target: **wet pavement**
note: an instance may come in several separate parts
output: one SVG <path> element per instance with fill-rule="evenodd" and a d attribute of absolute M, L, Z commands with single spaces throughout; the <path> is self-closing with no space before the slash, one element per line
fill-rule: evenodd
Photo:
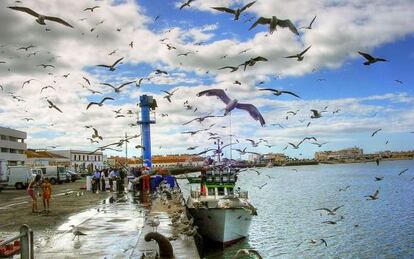
<path fill-rule="evenodd" d="M 58 227 L 55 233 L 36 238 L 36 245 L 35 252 L 36 258 L 128 258 L 137 243 L 137 241 L 144 223 L 145 208 L 136 202 L 131 195 L 125 195 L 106 199 L 103 204 L 96 207 L 69 217 L 65 223 Z M 75 226 L 86 235 L 75 238 L 71 231 L 71 225 Z"/>
<path fill-rule="evenodd" d="M 116 195 L 107 199 L 100 205 L 69 217 L 66 222 L 58 227 L 56 231 L 52 231 L 35 234 L 35 254 L 36 258 L 140 258 L 144 252 L 147 256 L 146 258 L 151 258 L 151 255 L 159 254 L 157 243 L 155 241 L 147 242 L 144 239 L 146 234 L 153 231 L 153 228 L 145 224 L 148 217 L 158 216 L 160 223 L 156 231 L 167 237 L 179 234 L 170 225 L 171 221 L 168 215 L 167 208 L 156 201 L 150 208 L 149 197 L 144 200 L 139 201 L 131 194 L 125 194 L 120 196 Z M 174 251 L 175 258 L 200 258 L 193 238 L 187 238 L 179 235 L 176 240 L 171 241 Z M 79 236 L 79 238 L 73 235 L 71 225 L 74 225 L 80 231 L 86 235 Z"/>

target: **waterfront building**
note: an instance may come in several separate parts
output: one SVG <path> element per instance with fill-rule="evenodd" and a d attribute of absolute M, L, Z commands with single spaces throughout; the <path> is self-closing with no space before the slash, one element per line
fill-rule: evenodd
<path fill-rule="evenodd" d="M 26 152 L 27 157 L 26 164 L 27 165 L 31 167 L 42 166 L 60 166 L 69 167 L 71 166 L 70 159 L 64 156 L 50 152 L 46 150 L 38 150 L 28 149 Z"/>
<path fill-rule="evenodd" d="M 99 151 L 95 152 L 78 150 L 74 150 L 68 149 L 70 150 L 54 150 L 49 152 L 60 155 L 69 159 L 70 160 L 70 164 L 69 168 L 76 172 L 82 172 L 86 171 L 91 172 L 96 169 L 103 169 L 105 166 L 104 156 L 102 152 Z"/>
<path fill-rule="evenodd" d="M 315 159 L 318 161 L 322 161 L 343 160 L 359 160 L 364 158 L 363 150 L 357 147 L 351 147 L 353 148 L 349 148 L 336 151 L 326 151 L 316 152 L 315 155 Z"/>
<path fill-rule="evenodd" d="M 0 126 L 0 160 L 6 161 L 6 164 L 10 166 L 24 165 L 26 160 L 26 156 L 25 152 L 27 149 L 27 145 L 25 141 L 27 137 L 27 133 L 22 131 L 17 130 Z"/>
<path fill-rule="evenodd" d="M 259 163 L 261 161 L 262 157 L 262 155 L 258 154 L 251 154 L 249 153 L 248 157 L 248 161 L 254 163 Z"/>
<path fill-rule="evenodd" d="M 158 155 L 152 156 L 152 160 L 153 166 L 155 168 L 163 167 L 161 168 L 183 167 L 195 167 L 202 166 L 204 161 L 204 158 L 194 155 L 183 154 L 179 155 L 163 155 L 165 156 Z"/>
<path fill-rule="evenodd" d="M 264 154 L 262 157 L 262 161 L 266 163 L 270 163 L 275 164 L 277 165 L 282 164 L 288 161 L 289 157 L 284 154 L 280 153 L 267 153 L 269 154 Z"/>

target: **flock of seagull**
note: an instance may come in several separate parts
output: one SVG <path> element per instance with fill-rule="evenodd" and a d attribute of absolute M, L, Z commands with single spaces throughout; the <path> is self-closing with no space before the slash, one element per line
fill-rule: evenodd
<path fill-rule="evenodd" d="M 229 115 L 232 111 L 236 109 L 244 111 L 254 120 L 258 121 L 261 126 L 265 126 L 266 122 L 260 111 L 255 105 L 248 103 L 242 103 L 235 99 L 230 98 L 224 89 L 208 89 L 198 93 L 197 96 L 212 96 L 216 97 L 224 103 L 224 111 L 223 115 L 216 115 L 208 114 L 204 116 L 197 117 L 183 124 L 187 125 L 194 121 L 201 123 L 206 119 L 218 118 Z M 298 29 L 290 19 L 281 19 L 273 16 L 271 17 L 259 17 L 247 30 L 253 30 L 256 26 L 261 25 L 268 26 L 270 34 L 274 33 L 278 28 L 290 30 L 294 36 L 300 36 L 300 30 L 312 30 L 313 25 L 317 18 L 315 15 L 309 25 Z M 116 85 L 106 82 L 101 82 L 100 85 L 111 88 L 115 94 L 120 94 L 124 88 L 134 83 L 138 89 L 144 82 L 148 82 L 158 76 L 168 75 L 168 72 L 160 69 L 155 69 L 150 75 Z M 30 8 L 22 6 L 8 6 L 11 10 L 24 13 L 33 16 L 40 25 L 46 25 L 46 22 L 54 22 L 70 28 L 75 28 L 62 18 L 40 14 Z M 218 68 L 217 70 L 230 69 L 230 73 L 238 70 L 242 67 L 244 72 L 249 67 L 255 66 L 259 62 L 268 62 L 267 58 L 260 56 L 248 58 L 245 62 L 238 65 L 231 65 Z M 245 12 L 257 2 L 253 1 L 244 6 L 234 9 L 223 6 L 210 7 L 213 9 L 220 12 L 228 13 L 234 16 L 234 20 L 238 21 L 243 13 Z M 263 91 L 268 92 L 275 96 L 288 95 L 301 99 L 299 95 L 291 91 L 270 88 L 259 88 L 258 91 Z M 99 64 L 95 65 L 110 72 L 116 71 L 118 66 L 124 62 L 124 56 L 116 59 L 108 64 Z M 95 107 L 101 107 L 107 102 L 116 100 L 115 97 L 107 96 L 103 96 L 100 101 L 93 101 L 86 105 L 86 111 Z M 383 58 L 374 57 L 370 54 L 359 51 L 357 52 L 366 60 L 363 65 L 370 65 L 377 62 L 384 62 L 389 61 Z M 206 132 L 210 134 L 210 138 L 217 140 L 219 138 L 216 133 L 209 131 L 216 124 L 211 124 L 210 127 L 202 129 L 182 132 L 184 134 L 194 135 L 201 132 Z M 286 59 L 294 58 L 299 62 L 303 61 L 306 53 L 310 50 L 311 46 L 309 46 L 297 54 L 285 56 Z M 160 90 L 165 94 L 164 99 L 169 103 L 174 102 L 174 95 L 180 89 L 176 88 L 171 90 Z M 102 94 L 102 92 L 92 89 L 91 81 L 87 78 L 83 76 L 82 78 L 85 84 L 79 83 L 84 88 L 93 94 Z M 323 113 L 328 111 L 326 106 L 324 110 L 310 109 L 311 114 L 310 119 L 316 119 L 321 118 Z M 63 113 L 64 109 L 55 104 L 49 97 L 44 97 L 50 109 L 54 109 L 58 112 Z M 168 38 L 164 38 L 159 41 L 172 51 L 178 49 L 174 46 L 167 42 Z M 185 109 L 191 111 L 196 112 L 198 108 L 190 105 L 188 99 L 184 104 Z M 24 102 L 24 98 L 9 91 L 10 96 L 18 102 Z M 57 89 L 52 85 L 42 86 L 39 93 Z M 84 9 L 83 11 L 93 13 L 102 6 L 96 5 Z M 117 111 L 114 118 L 122 118 L 128 115 L 135 115 L 135 113 L 129 110 L 127 114 L 121 114 Z M 290 146 L 294 149 L 298 149 L 304 140 L 296 144 L 289 142 L 283 150 Z M 22 46 L 16 50 L 28 51 L 37 47 L 31 44 L 28 46 Z M 183 2 L 179 9 L 189 8 L 194 0 Z M 37 65 L 45 69 L 55 69 L 55 64 L 41 64 Z M 291 116 L 295 116 L 299 111 L 289 111 L 286 116 L 286 121 Z M 313 144 L 319 147 L 327 143 L 319 143 L 314 136 Z M 98 143 L 103 138 L 97 139 L 92 136 L 89 140 L 93 143 Z M 31 83 L 34 79 L 30 79 L 22 83 L 22 88 Z M 186 56 L 195 52 L 187 51 L 189 52 L 179 53 L 178 56 Z M 99 146 L 97 150 L 104 150 L 112 145 Z M 116 53 L 118 49 L 116 49 L 107 54 L 111 56 Z M 342 109 L 336 108 L 331 114 L 333 115 Z M 134 49 L 134 42 L 130 41 L 129 47 Z M 274 126 L 284 127 L 279 123 L 269 125 Z M 168 113 L 162 113 L 160 117 L 167 117 Z M 33 121 L 33 119 L 27 117 L 22 120 Z M 307 121 L 306 127 L 311 126 L 311 121 Z M 61 76 L 68 79 L 70 73 Z M 242 85 L 240 81 L 236 80 L 234 84 Z M 130 123 L 131 128 L 138 125 L 135 123 Z M 246 49 L 239 53 L 245 53 L 251 49 Z M 95 27 L 104 22 L 102 21 L 90 30 L 95 30 Z M 194 45 L 203 45 L 202 41 Z M 396 80 L 396 82 L 402 84 L 402 80 Z M 189 147 L 188 150 L 194 150 L 195 148 Z M 31 55 L 37 55 L 34 51 Z M 49 76 L 54 73 L 48 72 Z M 0 61 L 0 63 L 7 63 L 4 61 Z M 259 85 L 265 83 L 260 81 Z M 4 91 L 3 85 L 0 89 Z M 117 31 L 122 30 L 117 27 Z M 158 15 L 155 20 L 160 18 Z M 21 3 L 19 0 L 15 3 Z M 378 132 L 374 132 L 373 136 Z M 221 58 L 226 58 L 226 55 Z M 267 145 L 270 147 L 274 145 Z M 239 152 L 243 154 L 246 152 Z"/>
<path fill-rule="evenodd" d="M 213 89 L 201 90 L 196 96 L 201 97 L 215 97 L 220 100 L 223 106 L 224 113 L 220 115 L 209 114 L 189 120 L 181 125 L 187 125 L 194 122 L 202 123 L 207 119 L 221 118 L 227 116 L 235 109 L 245 111 L 254 120 L 259 122 L 261 126 L 265 126 L 266 122 L 259 110 L 255 105 L 248 103 L 243 103 L 236 99 L 231 98 L 223 89 Z M 313 18 L 309 25 L 298 29 L 290 19 L 281 19 L 276 16 L 260 17 L 248 28 L 249 32 L 260 25 L 268 27 L 270 35 L 280 29 L 288 29 L 295 37 L 300 36 L 300 30 L 312 30 L 317 15 Z M 76 27 L 59 17 L 41 14 L 28 7 L 20 6 L 8 6 L 11 10 L 29 15 L 40 25 L 45 25 L 50 22 L 57 23 L 63 26 L 71 28 Z M 155 69 L 150 75 L 116 85 L 106 82 L 99 84 L 111 88 L 115 94 L 120 94 L 123 89 L 133 83 L 138 89 L 144 82 L 148 82 L 158 76 L 166 76 L 169 72 L 159 69 Z M 218 68 L 218 70 L 229 70 L 229 73 L 235 72 L 242 68 L 243 71 L 260 63 L 268 62 L 268 58 L 258 56 L 250 58 L 238 65 L 229 65 Z M 236 9 L 220 6 L 210 8 L 217 11 L 231 14 L 236 22 L 244 13 L 257 2 L 254 1 Z M 289 141 L 283 150 L 288 148 L 299 149 L 302 144 L 308 141 L 312 144 L 321 147 L 328 142 L 319 142 L 315 136 L 305 137 L 296 144 Z M 204 132 L 209 134 L 209 139 L 221 141 L 219 134 L 212 131 L 216 123 L 212 123 L 209 127 L 197 130 L 181 132 L 185 134 L 193 135 Z M 287 95 L 300 99 L 299 95 L 291 91 L 265 87 L 256 90 L 268 92 L 274 96 Z M 136 135 L 116 142 L 98 147 L 95 151 L 114 150 L 130 140 L 140 136 Z M 387 59 L 376 57 L 361 51 L 356 52 L 365 59 L 363 65 L 371 65 L 378 62 L 387 62 Z M 106 64 L 98 64 L 97 67 L 112 72 L 116 71 L 118 66 L 124 62 L 124 56 Z M 302 62 L 312 46 L 312 44 L 297 54 L 287 54 L 286 58 Z M 115 101 L 115 97 L 103 96 L 99 102 L 90 102 L 86 107 L 86 111 L 95 107 L 102 107 L 107 101 Z M 92 129 L 93 132 L 88 140 L 92 143 L 98 143 L 104 139 L 99 133 L 97 129 L 91 125 L 84 125 L 88 129 Z M 315 119 L 321 118 L 323 114 L 328 112 L 328 105 L 322 110 L 311 109 L 309 119 Z M 174 96 L 179 89 L 161 90 L 165 94 L 164 99 L 169 103 L 174 102 Z M 90 80 L 85 77 L 81 77 L 85 84 L 80 83 L 84 88 L 93 94 L 103 94 L 93 89 Z M 241 249 L 234 258 L 245 255 L 252 255 L 261 258 L 257 251 L 250 249 Z M 244 139 L 254 147 L 262 143 L 270 148 L 275 145 L 269 144 L 267 140 L 263 139 L 256 140 L 250 139 Z M 44 97 L 49 108 L 61 113 L 65 112 L 48 97 Z M 319 208 L 318 211 L 326 211 L 329 216 L 335 215 L 344 205 L 332 208 Z M 216 154 L 222 153 L 223 149 L 232 145 L 228 144 L 218 148 L 211 148 L 198 153 L 200 155 L 212 151 Z M 249 154 L 261 155 L 252 151 L 247 151 L 247 147 L 235 149 L 240 155 Z M 171 51 L 178 49 L 170 43 L 165 43 L 169 38 L 164 38 L 159 41 Z M 54 64 L 43 63 L 37 65 L 46 71 L 56 68 Z M 196 113 L 197 108 L 186 100 L 183 108 Z M 367 195 L 367 200 L 379 200 L 379 188 L 371 195 Z M 24 98 L 9 91 L 10 97 L 18 102 L 24 102 Z M 37 48 L 31 44 L 27 46 L 18 47 L 17 51 L 28 51 Z M 188 0 L 179 7 L 180 10 L 191 7 L 191 3 L 197 0 Z M 93 13 L 101 7 L 97 5 L 83 9 L 83 11 Z M 52 84 L 40 88 L 40 93 L 56 89 Z M 299 110 L 286 112 L 286 120 L 298 114 Z M 114 110 L 115 118 L 125 117 L 120 110 Z M 183 58 L 194 53 L 190 51 L 176 54 Z M 338 221 L 329 220 L 322 223 L 333 225 L 344 218 L 342 216 Z M 22 83 L 22 88 L 31 84 L 34 79 L 29 79 Z M 342 111 L 339 107 L 332 110 L 332 115 Z M 84 234 L 75 229 L 73 233 L 78 237 Z M 383 129 L 377 129 L 371 134 L 372 138 Z M 374 181 L 383 181 L 383 176 L 377 176 Z M 200 146 L 191 146 L 186 150 L 195 150 Z M 328 245 L 325 239 L 319 239 L 320 243 Z M 351 186 L 347 186 L 338 191 L 347 191 Z M 28 57 L 36 55 L 38 51 L 27 54 Z M 271 125 L 284 128 L 279 122 Z M 129 47 L 134 49 L 134 42 L 130 41 Z M 129 110 L 126 115 L 135 115 L 133 111 Z M 117 49 L 110 52 L 109 56 L 116 54 Z M 157 226 L 157 219 L 153 219 L 152 224 Z M 255 17 L 251 17 L 243 23 L 252 21 Z M 34 120 L 31 118 L 23 118 L 28 122 Z M 68 79 L 70 73 L 61 76 Z M 394 80 L 399 84 L 403 84 L 402 80 Z M 0 84 L 0 91 L 4 92 L 4 87 Z M 163 113 L 160 117 L 167 117 L 168 113 Z M 234 84 L 241 85 L 242 83 L 236 80 Z M 317 240 L 310 240 L 309 243 L 317 243 Z M 89 31 L 92 32 L 102 21 Z M 0 60 L 0 64 L 6 64 L 6 61 Z M 308 121 L 306 127 L 310 127 L 311 121 Z M 398 174 L 401 175 L 409 170 L 407 169 Z M 194 45 L 203 45 L 202 41 Z M 265 185 L 257 186 L 261 190 Z M 246 53 L 250 48 L 239 53 Z M 159 20 L 159 15 L 153 20 Z M 220 58 L 227 58 L 227 54 Z M 138 144 L 137 148 L 144 148 Z M 54 74 L 48 71 L 49 76 Z M 118 27 L 116 31 L 122 31 Z M 136 126 L 135 123 L 129 126 Z"/>

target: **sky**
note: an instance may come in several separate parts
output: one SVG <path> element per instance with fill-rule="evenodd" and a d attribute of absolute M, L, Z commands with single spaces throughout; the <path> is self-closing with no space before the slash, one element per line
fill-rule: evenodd
<path fill-rule="evenodd" d="M 28 148 L 47 149 L 74 149 L 91 150 L 120 140 L 126 133 L 130 136 L 141 133 L 136 124 L 139 111 L 139 97 L 145 93 L 157 99 L 156 124 L 152 125 L 152 154 L 198 153 L 214 145 L 206 131 L 191 136 L 182 132 L 208 128 L 223 137 L 223 143 L 234 142 L 232 156 L 239 158 L 237 149 L 263 153 L 283 153 L 296 158 L 313 158 L 314 152 L 359 146 L 367 153 L 385 150 L 414 150 L 414 96 L 412 70 L 414 66 L 414 23 L 413 2 L 409 0 L 334 1 L 330 0 L 300 1 L 258 0 L 241 14 L 237 22 L 230 13 L 216 11 L 210 7 L 239 8 L 252 1 L 206 0 L 195 0 L 180 11 L 181 1 L 157 0 L 48 1 L 44 0 L 24 1 L 0 1 L 0 114 L 0 125 L 28 132 Z M 201 123 L 195 122 L 183 125 L 194 118 L 209 115 L 223 116 L 225 104 L 214 96 L 196 97 L 199 91 L 222 88 L 230 98 L 255 105 L 267 122 L 263 127 L 245 111 L 236 109 L 227 117 L 208 118 Z M 288 19 L 298 28 L 299 36 L 280 26 L 270 35 L 268 25 L 258 25 L 249 31 L 250 26 L 260 17 Z M 38 24 L 32 15 L 7 8 L 11 6 L 25 6 L 43 15 L 60 17 L 74 27 L 72 28 L 47 20 L 45 25 Z M 219 67 L 237 66 L 258 55 L 268 60 L 235 72 Z M 357 51 L 364 52 L 389 61 L 364 65 L 365 60 Z M 139 138 L 129 141 L 128 154 L 140 156 L 142 150 L 134 147 L 141 143 Z M 259 88 L 270 88 L 294 92 L 301 98 L 286 94 L 276 96 Z M 312 144 L 313 140 L 303 142 L 297 150 L 287 143 L 298 144 L 304 137 L 315 137 L 322 146 Z M 93 126 L 104 139 L 91 144 L 92 129 L 84 126 Z M 86 109 L 89 102 L 99 101 L 104 97 L 113 97 L 100 107 L 96 106 Z M 111 64 L 123 57 L 114 72 L 96 65 Z M 310 45 L 302 61 L 285 57 L 299 53 Z M 132 81 L 118 93 L 104 83 L 118 85 Z M 124 146 L 117 151 L 105 150 L 107 155 L 124 155 Z M 245 139 L 266 140 L 255 148 Z M 322 118 L 312 119 L 311 109 L 322 111 Z M 169 103 L 162 91 L 175 91 Z M 63 113 L 49 107 L 46 98 L 54 103 Z M 312 29 L 299 29 L 308 25 L 316 15 Z M 167 75 L 154 73 L 156 69 L 167 71 Z M 41 68 L 40 64 L 50 64 L 55 67 Z M 34 45 L 28 51 L 18 48 Z M 118 109 L 124 117 L 115 118 Z M 84 8 L 99 6 L 92 12 Z M 231 153 L 227 148 L 224 153 L 228 157 Z M 191 110 L 184 107 L 187 100 Z M 141 84 L 137 85 L 140 78 L 145 78 Z M 382 129 L 372 137 L 372 132 Z"/>

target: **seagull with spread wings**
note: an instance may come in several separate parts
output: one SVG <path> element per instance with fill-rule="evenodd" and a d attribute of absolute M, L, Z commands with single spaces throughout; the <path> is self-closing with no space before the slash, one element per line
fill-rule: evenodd
<path fill-rule="evenodd" d="M 268 18 L 262 17 L 258 18 L 256 21 L 249 29 L 250 30 L 257 26 L 259 24 L 265 25 L 269 24 L 269 33 L 272 34 L 273 34 L 274 31 L 276 31 L 277 26 L 284 28 L 289 28 L 291 32 L 297 35 L 299 35 L 299 33 L 297 29 L 293 23 L 288 19 L 285 20 L 279 19 L 275 16 L 272 16 L 272 18 Z"/>
<path fill-rule="evenodd" d="M 185 7 L 187 6 L 190 7 L 190 3 L 196 0 L 188 0 L 188 1 L 182 4 L 179 9 L 181 10 Z"/>
<path fill-rule="evenodd" d="M 104 105 L 102 104 L 107 100 L 115 100 L 114 98 L 110 97 L 106 97 L 102 99 L 99 103 L 95 102 L 90 102 L 87 107 L 86 110 L 88 110 L 92 105 L 96 105 L 100 107 Z"/>
<path fill-rule="evenodd" d="M 178 88 L 176 89 L 171 92 L 166 91 L 162 90 L 160 91 L 166 93 L 167 95 L 162 98 L 166 98 L 168 101 L 169 102 L 171 103 L 171 98 L 173 95 L 178 89 Z"/>
<path fill-rule="evenodd" d="M 376 130 L 371 134 L 371 137 L 375 136 L 378 132 L 382 130 L 381 128 Z"/>
<path fill-rule="evenodd" d="M 100 6 L 92 6 L 94 7 L 89 7 L 84 9 L 83 11 L 89 11 L 94 12 L 95 9 L 100 8 Z"/>
<path fill-rule="evenodd" d="M 255 58 L 252 58 L 239 65 L 239 67 L 242 66 L 244 66 L 244 71 L 245 71 L 247 66 L 254 66 L 257 62 L 262 61 L 260 62 L 265 62 L 269 60 L 263 57 L 259 56 Z"/>
<path fill-rule="evenodd" d="M 305 27 L 301 27 L 300 29 L 307 29 L 311 30 L 312 29 L 312 25 L 314 22 L 317 16 L 315 15 L 311 22 L 310 22 L 309 26 Z"/>
<path fill-rule="evenodd" d="M 209 96 L 216 96 L 226 104 L 224 115 L 225 116 L 230 113 L 233 109 L 239 109 L 247 111 L 254 120 L 258 120 L 260 122 L 261 126 L 265 126 L 265 121 L 263 117 L 259 111 L 255 106 L 251 104 L 239 103 L 237 99 L 235 99 L 231 100 L 224 91 L 225 90 L 219 89 L 212 89 L 208 90 L 202 91 L 197 94 L 199 97 L 204 95 Z"/>
<path fill-rule="evenodd" d="M 67 22 L 60 18 L 56 17 L 43 15 L 36 12 L 29 8 L 20 6 L 10 6 L 7 8 L 9 8 L 13 10 L 24 12 L 33 16 L 36 17 L 36 22 L 42 25 L 46 25 L 45 20 L 56 22 L 65 26 L 73 28 L 74 27 Z"/>
<path fill-rule="evenodd" d="M 110 72 L 111 71 L 115 71 L 116 68 L 114 67 L 125 58 L 124 57 L 120 58 L 117 60 L 111 65 L 103 65 L 105 64 L 98 65 L 96 66 L 108 68 Z"/>
<path fill-rule="evenodd" d="M 319 210 L 323 210 L 328 212 L 328 215 L 336 215 L 336 211 L 344 206 L 345 205 L 340 205 L 342 206 L 339 206 L 331 210 L 331 209 L 326 208 L 322 208 L 316 209 L 316 211 Z"/>
<path fill-rule="evenodd" d="M 261 91 L 269 91 L 273 93 L 273 95 L 278 96 L 282 95 L 283 94 L 289 94 L 298 98 L 301 98 L 298 95 L 290 91 L 281 90 L 268 88 L 262 88 L 258 90 Z"/>
<path fill-rule="evenodd" d="M 377 62 L 381 61 L 382 62 L 387 62 L 388 60 L 382 58 L 378 58 L 374 57 L 369 54 L 358 51 L 359 54 L 364 57 L 367 61 L 362 64 L 366 65 L 370 65 Z"/>
<path fill-rule="evenodd" d="M 238 20 L 242 12 L 243 12 L 254 4 L 255 4 L 256 1 L 254 1 L 247 4 L 243 7 L 242 8 L 232 9 L 225 7 L 213 7 L 211 8 L 220 11 L 229 13 L 234 15 L 234 20 Z"/>
<path fill-rule="evenodd" d="M 310 46 L 306 48 L 306 49 L 301 52 L 297 54 L 285 57 L 286 58 L 297 58 L 297 61 L 302 61 L 304 58 L 304 54 L 311 48 L 311 44 Z"/>
<path fill-rule="evenodd" d="M 121 89 L 122 88 L 130 84 L 134 83 L 134 81 L 129 81 L 131 82 L 127 82 L 120 85 L 121 86 L 116 87 L 109 83 L 100 83 L 101 85 L 105 85 L 110 87 L 114 89 L 115 93 L 119 94 Z"/>
<path fill-rule="evenodd" d="M 46 98 L 46 99 L 49 104 L 49 108 L 53 108 L 62 113 L 63 113 L 53 102 Z"/>
<path fill-rule="evenodd" d="M 210 118 L 219 117 L 223 117 L 223 116 L 207 115 L 205 116 L 199 117 L 191 120 L 182 124 L 182 125 L 186 125 L 194 121 L 196 121 L 200 123 L 204 121 L 205 119 Z"/>
<path fill-rule="evenodd" d="M 243 258 L 246 256 L 250 257 L 252 256 L 257 259 L 262 259 L 262 256 L 256 250 L 252 249 L 239 249 L 236 253 L 232 258 L 232 259 Z"/>

